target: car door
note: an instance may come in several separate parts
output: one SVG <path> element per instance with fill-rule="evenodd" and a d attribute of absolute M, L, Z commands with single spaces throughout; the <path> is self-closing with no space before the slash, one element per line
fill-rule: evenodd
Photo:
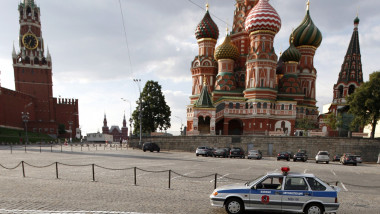
<path fill-rule="evenodd" d="M 281 210 L 281 189 L 277 189 L 280 185 L 278 176 L 267 176 L 259 182 L 251 189 L 250 200 L 248 204 L 246 204 L 246 209 L 268 210 L 278 211 Z"/>
<path fill-rule="evenodd" d="M 284 187 L 281 193 L 282 197 L 282 210 L 285 211 L 299 211 L 303 209 L 303 205 L 308 201 L 311 199 L 312 190 L 311 192 L 304 178 L 302 177 L 286 177 L 285 180 Z"/>

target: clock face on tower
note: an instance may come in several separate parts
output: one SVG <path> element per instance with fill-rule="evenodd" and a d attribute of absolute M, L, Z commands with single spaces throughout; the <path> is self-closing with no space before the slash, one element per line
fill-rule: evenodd
<path fill-rule="evenodd" d="M 28 33 L 23 36 L 22 41 L 24 45 L 27 49 L 33 50 L 33 49 L 37 48 L 38 44 L 38 40 L 36 36 L 34 34 Z"/>

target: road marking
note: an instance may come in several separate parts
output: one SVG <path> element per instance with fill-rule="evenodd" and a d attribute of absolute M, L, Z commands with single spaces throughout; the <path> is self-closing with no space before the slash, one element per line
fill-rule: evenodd
<path fill-rule="evenodd" d="M 190 174 L 195 173 L 193 172 L 195 171 L 183 174 L 183 176 L 179 175 L 172 178 L 170 179 L 173 180 L 177 178 L 186 176 Z"/>
<path fill-rule="evenodd" d="M 304 175 L 306 173 L 308 169 L 305 169 L 304 171 Z"/>
<path fill-rule="evenodd" d="M 340 182 L 345 191 L 349 191 L 348 190 L 343 183 L 344 182 Z"/>
<path fill-rule="evenodd" d="M 336 172 L 335 174 L 334 170 L 331 170 L 332 174 L 335 176 L 336 176 Z"/>
<path fill-rule="evenodd" d="M 0 213 L 13 214 L 17 213 L 18 214 L 24 214 L 22 213 L 29 214 L 154 214 L 152 213 L 147 213 L 129 212 L 111 211 L 57 211 L 39 210 L 14 210 L 0 209 Z"/>

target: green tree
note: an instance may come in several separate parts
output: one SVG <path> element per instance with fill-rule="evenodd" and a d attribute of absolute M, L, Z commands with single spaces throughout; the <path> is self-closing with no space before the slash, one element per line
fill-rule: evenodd
<path fill-rule="evenodd" d="M 301 119 L 296 119 L 295 126 L 295 128 L 300 129 L 306 130 L 304 131 L 307 132 L 308 130 L 317 128 L 317 124 L 311 120 L 307 118 L 299 118 Z"/>
<path fill-rule="evenodd" d="M 374 137 L 377 122 L 380 116 L 380 70 L 371 74 L 369 81 L 364 83 L 358 88 L 348 98 L 348 104 L 350 108 L 349 112 L 354 115 L 354 119 L 352 123 L 353 126 L 359 125 L 362 128 L 369 124 L 372 126 L 371 135 L 372 140 Z"/>
<path fill-rule="evenodd" d="M 132 115 L 134 122 L 134 134 L 139 134 L 140 130 L 139 109 L 140 99 L 141 101 L 141 108 L 142 120 L 141 118 L 142 126 L 142 133 L 147 133 L 156 132 L 157 129 L 161 130 L 166 130 L 171 127 L 170 119 L 171 113 L 170 107 L 166 103 L 165 98 L 161 90 L 161 86 L 157 82 L 153 81 L 148 81 L 145 85 L 143 91 L 141 92 L 139 100 L 136 101 L 137 106 L 135 110 Z"/>

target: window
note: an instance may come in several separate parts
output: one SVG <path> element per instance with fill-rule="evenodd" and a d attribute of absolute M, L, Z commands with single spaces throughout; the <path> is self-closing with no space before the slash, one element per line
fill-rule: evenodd
<path fill-rule="evenodd" d="M 236 109 L 240 109 L 240 103 L 236 103 Z"/>
<path fill-rule="evenodd" d="M 231 103 L 233 102 L 229 103 L 229 109 L 233 109 L 233 103 Z"/>
<path fill-rule="evenodd" d="M 258 109 L 261 108 L 261 103 L 259 103 L 261 102 L 257 103 L 257 107 Z"/>
<path fill-rule="evenodd" d="M 269 177 L 267 178 L 258 184 L 257 183 L 256 189 L 276 189 L 281 188 L 282 179 L 284 179 L 281 177 Z"/>
<path fill-rule="evenodd" d="M 263 108 L 266 109 L 267 109 L 267 105 L 266 101 L 263 105 Z"/>
<path fill-rule="evenodd" d="M 318 181 L 317 180 L 313 178 L 307 177 L 306 179 L 311 189 L 317 191 L 325 191 L 326 189 L 326 187 Z"/>
<path fill-rule="evenodd" d="M 302 177 L 287 177 L 285 183 L 284 191 L 285 190 L 308 190 L 308 187 L 305 181 Z"/>
<path fill-rule="evenodd" d="M 292 104 L 289 105 L 289 110 L 292 110 Z"/>
<path fill-rule="evenodd" d="M 284 110 L 284 104 L 281 105 L 281 110 Z"/>

